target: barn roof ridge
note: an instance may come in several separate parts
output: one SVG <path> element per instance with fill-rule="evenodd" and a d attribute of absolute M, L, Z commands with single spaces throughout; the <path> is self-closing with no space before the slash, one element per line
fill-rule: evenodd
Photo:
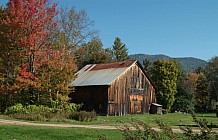
<path fill-rule="evenodd" d="M 89 70 L 92 71 L 97 70 L 101 70 L 113 68 L 121 68 L 128 67 L 135 63 L 137 61 L 135 60 L 126 60 L 128 61 L 116 62 L 107 63 L 99 64 L 92 64 L 90 65 L 95 65 Z"/>

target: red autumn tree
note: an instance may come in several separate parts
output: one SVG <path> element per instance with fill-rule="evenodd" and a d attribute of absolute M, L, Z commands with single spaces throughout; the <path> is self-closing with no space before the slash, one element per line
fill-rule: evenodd
<path fill-rule="evenodd" d="M 74 74 L 75 66 L 73 57 L 66 51 L 61 49 L 59 46 L 59 50 L 55 49 L 51 46 L 51 37 L 53 34 L 53 30 L 57 25 L 55 18 L 57 15 L 57 9 L 56 11 L 57 3 L 49 4 L 48 0 L 10 0 L 4 10 L 0 15 L 1 19 L 0 28 L 2 36 L 1 36 L 4 40 L 0 47 L 6 51 L 5 55 L 0 55 L 0 59 L 6 62 L 2 65 L 1 69 L 5 70 L 8 65 L 7 61 L 11 62 L 11 66 L 12 70 L 8 72 L 14 76 L 10 85 L 6 84 L 7 89 L 7 93 L 9 89 L 13 93 L 31 93 L 35 92 L 36 94 L 28 94 L 27 101 L 30 97 L 32 101 L 34 97 L 37 96 L 37 100 L 39 103 L 39 97 L 45 94 L 49 95 L 49 98 L 46 97 L 47 101 L 53 98 L 53 93 L 62 92 L 65 90 L 66 95 L 66 88 L 70 79 L 73 78 Z M 23 102 L 23 99 L 19 100 Z M 67 76 L 65 75 L 70 74 Z"/>
<path fill-rule="evenodd" d="M 9 32 L 5 35 L 9 38 L 12 36 L 16 36 L 17 38 L 18 39 L 13 42 L 13 44 L 19 44 L 20 49 L 23 50 L 23 54 L 19 54 L 21 55 L 25 55 L 26 59 L 27 60 L 28 60 L 29 67 L 29 71 L 33 73 L 35 72 L 35 67 L 34 67 L 37 60 L 37 59 L 41 53 L 39 53 L 48 47 L 49 43 L 48 38 L 51 33 L 51 29 L 55 27 L 57 25 L 54 21 L 54 19 L 57 14 L 56 8 L 57 4 L 54 3 L 50 8 L 48 5 L 48 0 L 10 0 L 7 5 L 6 12 L 8 15 L 4 21 L 3 20 L 3 24 L 5 24 L 11 27 L 22 29 L 23 30 L 13 30 L 13 28 L 10 28 Z"/>

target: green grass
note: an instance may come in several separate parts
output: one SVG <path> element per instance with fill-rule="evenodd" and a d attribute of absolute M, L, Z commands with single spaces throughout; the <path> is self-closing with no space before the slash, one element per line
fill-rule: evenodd
<path fill-rule="evenodd" d="M 122 136 L 120 131 L 116 130 L 106 130 L 92 129 L 72 128 L 62 128 L 42 127 L 22 126 L 1 126 L 0 124 L 0 140 L 31 140 L 39 140 L 43 139 L 50 140 L 92 140 L 98 140 L 98 136 L 102 135 L 106 137 L 108 140 L 121 139 L 122 139 Z"/>
<path fill-rule="evenodd" d="M 190 114 L 174 113 L 167 113 L 169 114 L 164 114 L 160 115 L 156 114 L 155 115 L 149 114 L 138 114 L 122 116 L 96 116 L 98 117 L 94 120 L 90 122 L 82 122 L 71 120 L 70 120 L 67 122 L 51 122 L 33 121 L 36 123 L 56 123 L 73 124 L 92 125 L 113 125 L 113 126 L 125 124 L 130 123 L 132 118 L 136 119 L 141 120 L 147 124 L 152 126 L 156 126 L 155 120 L 158 119 L 162 120 L 164 122 L 169 126 L 177 126 L 190 125 L 194 125 L 192 118 Z M 197 117 L 202 119 L 205 118 L 208 122 L 210 124 L 217 125 L 218 128 L 218 118 L 217 118 L 215 113 L 205 113 L 203 114 L 197 114 Z M 10 119 L 14 119 L 13 118 L 3 117 L 5 116 L 0 116 L 0 118 Z"/>
<path fill-rule="evenodd" d="M 124 124 L 131 122 L 131 118 L 138 119 L 143 121 L 147 124 L 151 125 L 152 126 L 156 126 L 155 120 L 158 119 L 162 120 L 164 122 L 169 126 L 177 126 L 188 125 L 192 125 L 194 124 L 192 120 L 191 114 L 172 113 L 168 113 L 170 114 L 157 115 L 141 114 L 130 115 L 122 116 L 98 116 L 97 119 L 91 122 L 70 122 L 72 123 L 85 124 L 89 124 L 108 125 L 119 125 L 123 123 L 126 123 Z M 218 125 L 218 118 L 217 118 L 215 113 L 209 113 L 205 114 L 197 114 L 197 117 L 202 119 L 204 118 L 210 123 L 212 122 L 213 124 Z"/>
<path fill-rule="evenodd" d="M 98 140 L 98 136 L 104 136 L 109 140 L 118 139 L 122 139 L 121 131 L 115 130 L 90 129 L 78 128 L 61 128 L 45 127 L 23 126 L 1 125 L 0 123 L 0 140 L 10 140 L 14 139 L 19 140 L 39 140 L 43 139 L 50 140 L 68 139 L 79 140 Z M 168 126 L 172 126 L 193 125 L 192 118 L 190 114 L 168 113 L 170 114 L 157 115 L 139 114 L 123 116 L 98 116 L 97 119 L 91 122 L 80 122 L 76 121 L 64 122 L 40 122 L 38 121 L 34 123 L 57 123 L 72 124 L 95 125 L 120 125 L 124 123 L 129 123 L 131 122 L 131 118 L 139 119 L 152 126 L 157 126 L 156 122 L 155 124 L 155 119 L 159 119 L 166 123 Z M 204 118 L 208 120 L 209 124 L 212 123 L 215 125 L 218 125 L 218 118 L 217 118 L 215 113 L 209 113 L 207 114 L 197 114 L 198 119 L 199 118 Z M 9 119 L 13 119 L 6 116 L 0 116 L 0 118 Z"/>

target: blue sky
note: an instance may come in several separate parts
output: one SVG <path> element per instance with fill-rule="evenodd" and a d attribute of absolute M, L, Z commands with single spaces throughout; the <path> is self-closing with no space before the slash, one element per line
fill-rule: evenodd
<path fill-rule="evenodd" d="M 59 6 L 64 7 L 74 7 L 78 10 L 85 9 L 87 12 L 90 19 L 94 20 L 95 24 L 94 28 L 100 31 L 99 36 L 103 43 L 104 47 L 112 47 L 115 37 L 119 37 L 129 50 L 129 54 L 143 53 L 144 54 L 164 54 L 173 57 L 196 57 L 201 59 L 208 60 L 214 56 L 218 55 L 218 0 L 52 0 L 55 1 L 59 1 Z M 5 4 L 8 0 L 0 0 L 0 5 Z"/>

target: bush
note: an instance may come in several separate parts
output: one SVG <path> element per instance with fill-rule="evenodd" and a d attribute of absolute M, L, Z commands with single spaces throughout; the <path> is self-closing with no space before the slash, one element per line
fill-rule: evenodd
<path fill-rule="evenodd" d="M 191 127 L 188 126 L 184 127 L 180 127 L 180 128 L 183 132 L 183 133 L 188 139 L 193 140 L 213 140 L 218 139 L 218 137 L 217 133 L 213 132 L 211 127 L 209 125 L 206 119 L 197 119 L 196 114 L 192 112 L 191 114 L 193 119 L 193 123 L 194 121 L 198 127 L 200 131 L 201 132 L 194 132 Z"/>
<path fill-rule="evenodd" d="M 69 117 L 69 118 L 74 120 L 87 122 L 91 121 L 96 118 L 96 114 L 95 111 L 89 112 L 83 111 L 79 111 L 81 112 L 73 112 Z"/>
<path fill-rule="evenodd" d="M 29 105 L 25 107 L 26 113 L 29 114 L 37 114 L 44 113 L 48 113 L 53 111 L 53 109 L 45 106 L 39 105 L 40 106 L 33 105 Z"/>
<path fill-rule="evenodd" d="M 25 110 L 22 104 L 21 103 L 17 103 L 19 104 L 15 104 L 14 106 L 9 107 L 5 110 L 4 114 L 8 115 L 11 114 L 21 113 L 26 112 L 23 110 Z"/>
<path fill-rule="evenodd" d="M 81 104 L 69 103 L 67 104 L 65 104 L 64 107 L 64 111 L 67 112 L 73 112 L 78 111 L 81 107 L 82 105 Z"/>
<path fill-rule="evenodd" d="M 41 105 L 38 106 L 34 105 L 29 105 L 25 107 L 21 104 L 20 103 L 13 106 L 9 107 L 5 110 L 4 114 L 9 115 L 17 119 L 21 119 L 35 121 L 67 121 L 70 115 L 70 113 L 63 110 L 58 110 L 55 108 L 51 108 Z"/>
<path fill-rule="evenodd" d="M 33 105 L 29 105 L 25 107 L 20 103 L 17 103 L 19 104 L 15 104 L 14 106 L 9 107 L 5 110 L 4 114 L 8 115 L 17 114 L 35 114 L 46 113 L 51 112 L 54 110 L 51 108 L 49 108 L 45 106 L 40 105 L 40 106 Z"/>
<path fill-rule="evenodd" d="M 68 101 L 69 99 L 64 96 L 60 94 L 59 93 L 57 98 L 59 99 L 53 100 L 52 99 L 51 103 L 52 109 L 53 107 L 56 111 L 67 112 L 73 112 L 77 111 L 81 108 L 82 104 L 69 103 Z"/>

